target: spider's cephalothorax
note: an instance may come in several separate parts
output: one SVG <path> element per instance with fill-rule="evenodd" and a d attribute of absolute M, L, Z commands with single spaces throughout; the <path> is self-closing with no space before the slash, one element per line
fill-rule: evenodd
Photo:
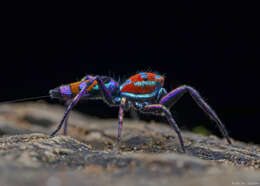
<path fill-rule="evenodd" d="M 131 107 L 138 111 L 164 116 L 176 132 L 180 141 L 181 146 L 184 152 L 185 150 L 182 137 L 179 128 L 170 112 L 170 109 L 187 91 L 197 103 L 212 120 L 213 118 L 223 135 L 227 140 L 230 145 L 231 143 L 230 138 L 224 126 L 216 114 L 206 102 L 202 98 L 196 90 L 190 86 L 184 85 L 177 88 L 168 93 L 163 87 L 164 81 L 164 77 L 154 73 L 143 72 L 132 76 L 120 85 L 115 80 L 110 77 L 104 76 L 93 76 L 87 75 L 80 81 L 58 87 L 49 91 L 52 98 L 64 99 L 67 100 L 67 108 L 61 121 L 57 128 L 50 136 L 54 136 L 61 128 L 64 123 L 64 134 L 66 134 L 67 126 L 67 122 L 68 115 L 73 106 L 80 100 L 95 99 L 101 99 L 111 106 L 119 106 L 119 120 L 118 131 L 117 146 L 119 149 L 121 132 L 123 122 L 123 112 L 127 110 Z"/>

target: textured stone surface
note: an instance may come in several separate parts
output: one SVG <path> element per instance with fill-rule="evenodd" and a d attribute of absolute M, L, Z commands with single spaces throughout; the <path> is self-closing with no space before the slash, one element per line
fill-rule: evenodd
<path fill-rule="evenodd" d="M 184 143 L 188 153 L 182 153 L 174 131 L 170 128 L 159 123 L 147 123 L 140 121 L 125 120 L 122 135 L 121 154 L 113 152 L 113 146 L 116 142 L 117 128 L 117 120 L 103 120 L 83 115 L 73 112 L 69 121 L 68 136 L 58 135 L 52 138 L 46 137 L 56 126 L 60 120 L 64 111 L 63 107 L 41 103 L 27 103 L 25 104 L 0 105 L 0 186 L 11 185 L 133 185 L 171 185 L 175 183 L 179 185 L 249 185 L 260 185 L 260 149 L 258 145 L 247 144 L 233 140 L 233 146 L 228 145 L 225 141 L 214 136 L 203 136 L 188 132 L 183 132 Z"/>

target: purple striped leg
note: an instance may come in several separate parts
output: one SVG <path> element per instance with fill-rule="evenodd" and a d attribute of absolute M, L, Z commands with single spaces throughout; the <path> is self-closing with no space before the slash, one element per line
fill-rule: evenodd
<path fill-rule="evenodd" d="M 219 118 L 212 108 L 204 101 L 198 92 L 193 88 L 189 86 L 185 85 L 184 85 L 175 89 L 166 95 L 161 99 L 159 103 L 165 106 L 170 109 L 187 91 L 192 97 L 195 101 L 210 118 L 215 121 L 222 134 L 227 140 L 230 145 L 231 143 L 231 141 L 227 131 L 224 125 Z"/>
<path fill-rule="evenodd" d="M 123 119 L 124 109 L 126 101 L 126 98 L 123 97 L 120 104 L 119 109 L 119 113 L 118 118 L 119 116 L 118 130 L 117 143 L 115 151 L 116 149 L 119 153 L 120 149 L 120 142 L 121 132 L 123 124 Z"/>
<path fill-rule="evenodd" d="M 168 121 L 175 131 L 177 133 L 183 152 L 185 152 L 185 150 L 183 140 L 181 133 L 177 124 L 173 118 L 171 113 L 170 112 L 164 105 L 158 104 L 152 104 L 154 105 L 149 105 L 145 106 L 142 110 L 139 111 L 146 113 L 157 114 L 163 115 L 162 114 L 166 117 Z"/>
<path fill-rule="evenodd" d="M 69 115 L 68 115 L 64 122 L 64 128 L 63 126 L 64 131 L 64 135 L 67 135 L 67 124 L 68 126 L 67 122 L 68 124 Z M 70 105 L 68 104 L 72 104 L 70 103 L 74 100 L 70 99 L 66 101 L 65 106 L 67 107 Z"/>
<path fill-rule="evenodd" d="M 109 88 L 107 88 L 102 80 L 99 76 L 96 76 L 96 79 L 98 83 L 98 85 L 100 89 L 100 93 L 104 99 L 104 100 L 107 104 L 111 106 L 115 105 L 115 103 L 111 94 Z"/>
<path fill-rule="evenodd" d="M 70 111 L 71 111 L 72 107 L 76 105 L 82 96 L 86 91 L 89 86 L 94 82 L 95 78 L 91 79 L 93 80 L 88 81 L 88 83 L 86 83 L 86 84 L 76 96 L 74 97 L 72 101 L 68 106 L 60 123 L 56 129 L 48 136 L 51 137 L 52 137 L 60 130 L 68 116 Z"/>

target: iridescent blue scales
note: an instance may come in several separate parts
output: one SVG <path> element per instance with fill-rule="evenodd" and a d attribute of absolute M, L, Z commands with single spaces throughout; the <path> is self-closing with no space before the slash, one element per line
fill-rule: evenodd
<path fill-rule="evenodd" d="M 171 108 L 185 93 L 189 93 L 195 101 L 210 118 L 215 121 L 221 132 L 230 145 L 231 141 L 226 129 L 217 115 L 210 106 L 206 103 L 195 89 L 186 85 L 181 86 L 168 93 L 164 87 L 163 89 L 164 81 L 164 77 L 158 74 L 145 72 L 141 72 L 132 76 L 120 85 L 119 83 L 110 77 L 104 76 L 92 76 L 88 75 L 83 77 L 81 81 L 75 82 L 67 85 L 63 85 L 54 89 L 50 90 L 50 96 L 54 98 L 66 100 L 67 108 L 61 121 L 57 128 L 52 132 L 50 136 L 54 136 L 62 127 L 64 124 L 64 134 L 67 134 L 67 119 L 73 106 L 75 106 L 79 100 L 98 99 L 102 99 L 110 106 L 114 106 L 119 107 L 119 116 L 117 146 L 116 144 L 117 150 L 120 150 L 120 139 L 123 123 L 123 116 L 124 112 L 132 108 L 143 113 L 147 113 L 159 115 L 166 118 L 178 136 L 183 152 L 185 152 L 185 149 L 182 136 L 178 126 L 170 111 Z"/>

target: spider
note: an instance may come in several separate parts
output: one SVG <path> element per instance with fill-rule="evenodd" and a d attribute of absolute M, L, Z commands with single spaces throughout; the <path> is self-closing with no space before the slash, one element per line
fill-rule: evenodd
<path fill-rule="evenodd" d="M 66 102 L 67 108 L 61 121 L 58 126 L 50 135 L 50 137 L 54 136 L 62 127 L 64 124 L 64 135 L 67 135 L 67 120 L 72 107 L 76 105 L 79 100 L 101 99 L 109 105 L 119 107 L 119 115 L 117 143 L 116 146 L 120 152 L 120 139 L 123 123 L 123 117 L 124 111 L 128 111 L 131 108 L 142 113 L 148 113 L 165 117 L 177 134 L 182 149 L 185 153 L 185 149 L 182 136 L 178 126 L 173 117 L 170 111 L 170 109 L 187 91 L 195 101 L 204 111 L 209 117 L 215 121 L 222 134 L 226 139 L 229 144 L 231 144 L 231 140 L 225 127 L 219 118 L 210 106 L 206 103 L 195 89 L 187 85 L 183 85 L 175 89 L 168 93 L 164 87 L 163 89 L 164 77 L 158 74 L 145 72 L 141 72 L 132 76 L 123 83 L 120 84 L 112 78 L 107 76 L 96 76 L 86 75 L 80 81 L 58 87 L 50 90 L 49 93 L 52 98 L 67 100 Z"/>

